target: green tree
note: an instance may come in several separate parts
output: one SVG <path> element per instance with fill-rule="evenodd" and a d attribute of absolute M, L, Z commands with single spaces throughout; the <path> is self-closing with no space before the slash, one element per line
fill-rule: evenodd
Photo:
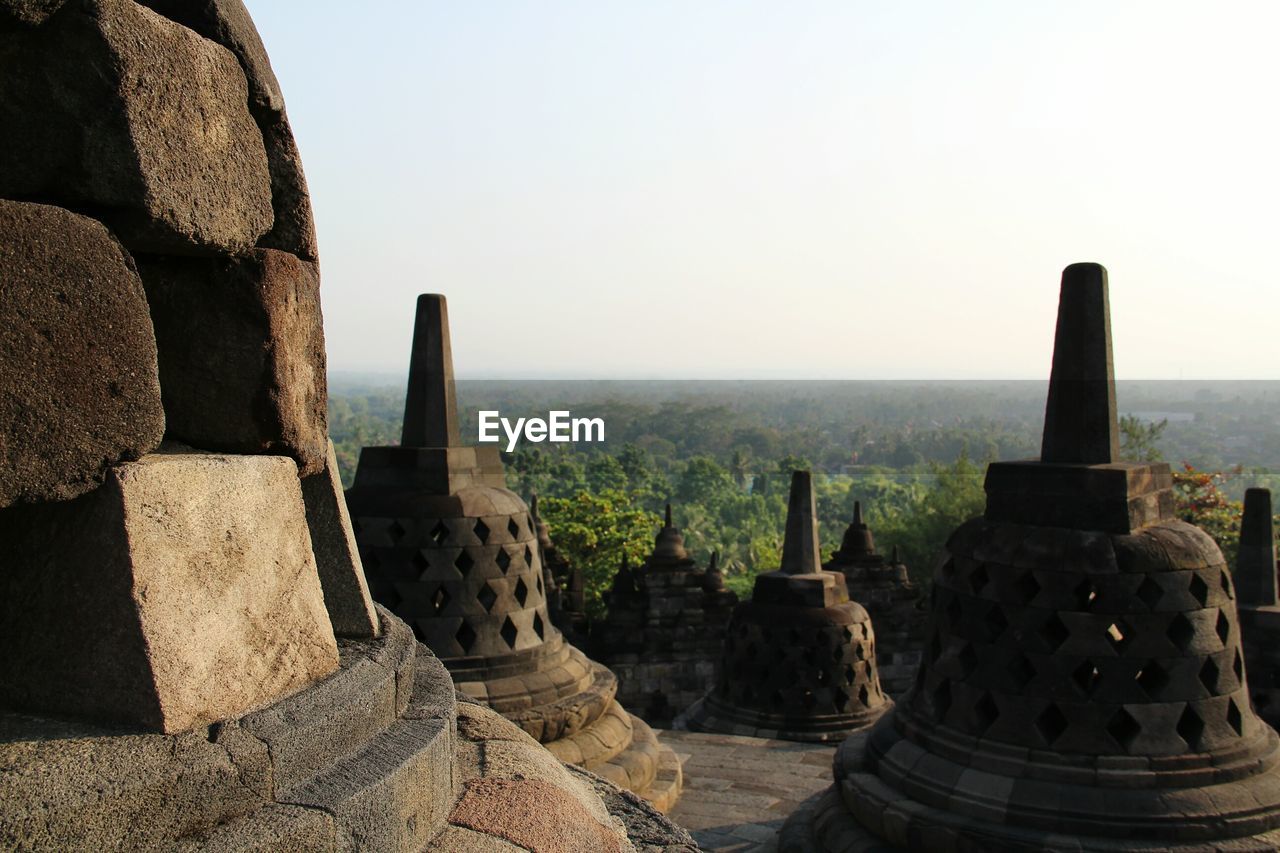
<path fill-rule="evenodd" d="M 1157 422 L 1145 422 L 1133 415 L 1122 415 L 1119 421 L 1121 448 L 1121 455 L 1123 459 L 1136 462 L 1158 462 L 1164 460 L 1157 446 L 1168 424 L 1167 418 Z"/>
<path fill-rule="evenodd" d="M 1223 487 L 1231 477 L 1228 473 L 1196 470 L 1191 464 L 1184 463 L 1182 470 L 1173 472 L 1176 512 L 1181 519 L 1199 527 L 1207 533 L 1216 541 L 1227 560 L 1229 566 L 1234 567 L 1239 544 L 1240 523 L 1243 509 L 1242 504 L 1228 499 Z"/>

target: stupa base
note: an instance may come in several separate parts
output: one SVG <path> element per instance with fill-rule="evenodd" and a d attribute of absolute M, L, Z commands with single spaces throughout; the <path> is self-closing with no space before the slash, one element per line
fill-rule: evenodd
<path fill-rule="evenodd" d="M 713 694 L 708 694 L 693 705 L 677 719 L 675 727 L 696 731 L 816 743 L 832 743 L 841 741 L 853 734 L 874 725 L 893 704 L 889 701 L 858 715 L 815 715 L 794 717 L 783 714 L 772 714 L 726 704 Z"/>

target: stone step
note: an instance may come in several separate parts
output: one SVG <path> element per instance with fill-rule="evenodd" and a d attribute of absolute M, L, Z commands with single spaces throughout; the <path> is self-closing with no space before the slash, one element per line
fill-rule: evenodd
<path fill-rule="evenodd" d="M 240 727 L 267 744 L 272 758 L 274 784 L 277 791 L 293 789 L 315 774 L 319 769 L 361 748 L 379 733 L 393 725 L 406 708 L 412 689 L 417 645 L 411 628 L 378 606 L 383 632 L 378 640 L 340 641 L 341 668 L 334 674 L 301 692 L 241 718 Z"/>

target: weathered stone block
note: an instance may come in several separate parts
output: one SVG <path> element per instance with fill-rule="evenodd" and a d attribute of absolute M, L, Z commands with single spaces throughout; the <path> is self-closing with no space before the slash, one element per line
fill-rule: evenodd
<path fill-rule="evenodd" d="M 164 431 L 154 336 L 143 289 L 130 257 L 101 223 L 56 207 L 0 200 L 0 507 L 19 501 L 57 500 L 75 497 L 100 485 L 107 466 L 148 452 L 157 447 Z"/>
<path fill-rule="evenodd" d="M 276 250 L 254 250 L 234 258 L 157 258 L 141 260 L 140 268 L 155 325 L 168 436 L 200 448 L 237 453 L 278 453 L 293 456 L 304 476 L 324 470 L 327 448 L 325 352 L 319 296 L 319 277 L 315 265 Z"/>
<path fill-rule="evenodd" d="M 23 4 L 27 21 L 48 17 L 37 27 L 8 28 L 0 37 L 0 179 L 0 196 L 44 198 L 102 212 L 102 217 L 132 250 L 201 254 L 244 250 L 272 227 L 271 182 L 262 134 L 249 111 L 249 89 L 239 63 L 229 50 L 129 0 L 81 0 L 49 13 L 49 4 Z"/>
<path fill-rule="evenodd" d="M 336 634 L 345 637 L 364 638 L 378 636 L 378 622 L 361 563 L 341 483 L 334 447 L 331 440 L 328 444 L 327 465 L 320 473 L 303 478 L 301 483 L 312 544 L 327 609 Z"/>
<path fill-rule="evenodd" d="M 171 733 L 234 716 L 298 690 L 337 668 L 338 653 L 319 584 L 294 463 L 284 458 L 224 456 L 169 450 L 111 469 L 102 487 L 71 502 L 9 508 L 0 514 L 0 550 L 5 562 L 0 589 L 0 700 L 22 708 L 126 722 Z"/>

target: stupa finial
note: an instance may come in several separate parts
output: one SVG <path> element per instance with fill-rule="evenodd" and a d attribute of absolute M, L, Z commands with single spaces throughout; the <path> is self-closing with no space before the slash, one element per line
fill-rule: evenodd
<path fill-rule="evenodd" d="M 1266 488 L 1248 488 L 1245 493 L 1235 580 L 1240 604 L 1247 607 L 1266 607 L 1278 605 L 1276 555 L 1271 493 Z"/>
<path fill-rule="evenodd" d="M 781 569 L 785 574 L 807 574 L 821 572 L 821 564 L 814 492 L 810 471 L 793 471 L 791 483 Z"/>
<path fill-rule="evenodd" d="M 401 445 L 408 447 L 453 447 L 461 445 L 457 414 L 457 406 L 446 298 L 439 294 L 423 294 L 418 297 Z"/>
<path fill-rule="evenodd" d="M 1046 410 L 1040 461 L 1051 463 L 1101 464 L 1119 461 L 1119 437 L 1108 299 L 1108 280 L 1106 268 L 1097 263 L 1078 263 L 1067 266 L 1062 275 L 1052 368 Z"/>

